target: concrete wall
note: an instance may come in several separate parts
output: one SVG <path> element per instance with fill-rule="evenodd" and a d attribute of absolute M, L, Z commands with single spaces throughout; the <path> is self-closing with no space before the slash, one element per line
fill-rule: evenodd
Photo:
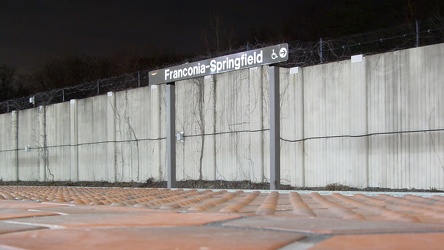
<path fill-rule="evenodd" d="M 355 187 L 428 188 L 444 189 L 444 58 L 444 44 L 363 57 L 362 61 L 353 62 L 349 60 L 303 68 L 280 69 L 281 83 L 281 183 L 305 187 L 321 186 L 338 183 Z M 166 119 L 165 86 L 152 86 L 100 96 L 0 115 L 0 177 L 4 180 L 131 181 L 142 182 L 150 178 L 166 180 Z M 269 122 L 268 67 L 259 67 L 184 81 L 176 82 L 176 130 L 185 132 L 185 140 L 177 144 L 177 180 L 189 179 L 269 181 Z M 30 152 L 24 150 L 29 144 Z"/>
<path fill-rule="evenodd" d="M 18 112 L 13 112 L 11 113 L 0 115 L 0 178 L 5 181 L 14 180 L 18 179 L 18 151 L 16 150 L 18 147 L 18 129 Z"/>

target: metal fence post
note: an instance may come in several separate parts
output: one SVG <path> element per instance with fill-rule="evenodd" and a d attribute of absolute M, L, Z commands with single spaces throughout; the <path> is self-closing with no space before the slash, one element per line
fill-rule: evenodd
<path fill-rule="evenodd" d="M 320 49 L 319 53 L 320 59 L 320 63 L 323 63 L 323 40 L 321 36 L 320 41 L 320 47 L 319 51 Z"/>

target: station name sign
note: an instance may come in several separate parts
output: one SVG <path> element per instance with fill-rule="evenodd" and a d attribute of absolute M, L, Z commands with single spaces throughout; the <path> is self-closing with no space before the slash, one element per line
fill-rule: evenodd
<path fill-rule="evenodd" d="M 258 66 L 283 62 L 288 60 L 288 43 L 281 44 L 257 49 L 219 57 L 175 66 L 167 68 L 151 71 L 149 73 L 149 79 L 150 85 L 166 83 L 214 74 L 222 73 L 236 70 L 249 68 Z"/>

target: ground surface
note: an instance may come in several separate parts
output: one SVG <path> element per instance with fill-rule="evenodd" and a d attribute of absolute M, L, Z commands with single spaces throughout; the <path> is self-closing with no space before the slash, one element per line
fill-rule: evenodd
<path fill-rule="evenodd" d="M 167 181 L 155 181 L 151 178 L 146 181 L 141 183 L 137 182 L 85 182 L 49 181 L 45 182 L 31 181 L 0 181 L 0 186 L 66 186 L 89 187 L 124 187 L 147 188 L 167 188 Z M 177 188 L 215 189 L 227 189 L 260 190 L 269 190 L 270 186 L 269 183 L 256 183 L 249 181 L 228 181 L 186 180 L 186 181 L 177 181 Z M 444 190 L 428 189 L 394 189 L 373 187 L 360 189 L 347 186 L 335 183 L 333 183 L 323 187 L 293 187 L 289 185 L 281 185 L 280 190 L 301 190 L 324 191 L 344 191 L 389 192 L 439 192 L 444 193 Z"/>
<path fill-rule="evenodd" d="M 444 244 L 444 195 L 440 193 L 372 193 L 359 192 L 265 191 L 177 189 L 102 187 L 30 186 L 0 186 L 0 249 L 275 249 L 441 249 Z"/>

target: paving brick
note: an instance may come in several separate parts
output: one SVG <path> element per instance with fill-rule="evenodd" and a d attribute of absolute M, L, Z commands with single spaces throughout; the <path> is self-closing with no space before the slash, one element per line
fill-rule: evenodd
<path fill-rule="evenodd" d="M 73 214 L 60 216 L 42 217 L 15 219 L 13 221 L 25 223 L 42 224 L 65 227 L 93 227 L 116 226 L 176 226 L 199 225 L 233 219 L 241 217 L 238 215 L 216 214 L 203 213 L 201 214 L 196 213 L 190 214 L 166 213 L 152 213 L 148 212 L 144 213 L 137 212 L 133 213 L 129 207 L 127 213 L 106 213 L 100 214 L 96 213 L 88 214 Z"/>
<path fill-rule="evenodd" d="M 319 243 L 309 250 L 345 250 L 350 249 L 371 250 L 375 249 L 382 250 L 412 250 L 423 249 L 432 250 L 434 249 L 439 250 L 443 249 L 444 243 L 444 233 L 434 233 L 422 234 L 416 233 L 418 234 L 383 234 L 361 235 L 347 235 L 335 236 Z"/>
<path fill-rule="evenodd" d="M 1 209 L 0 212 L 0 220 L 12 219 L 21 218 L 31 217 L 48 216 L 55 216 L 59 214 L 51 212 L 34 211 L 30 211 L 15 209 Z"/>
<path fill-rule="evenodd" d="M 38 211 L 44 211 L 65 214 L 114 214 L 137 213 L 171 213 L 171 211 L 164 211 L 156 209 L 138 208 L 131 207 L 131 208 L 127 207 L 117 206 L 88 206 L 77 205 L 73 206 L 49 207 L 39 208 Z"/>
<path fill-rule="evenodd" d="M 4 248 L 11 247 L 30 249 L 131 249 L 248 249 L 276 249 L 296 241 L 304 238 L 305 236 L 291 233 L 277 232 L 270 232 L 254 230 L 249 231 L 237 229 L 208 227 L 117 227 L 115 228 L 64 229 L 56 230 L 40 230 L 32 232 L 26 232 L 7 235 L 0 235 L 0 241 Z"/>
<path fill-rule="evenodd" d="M 422 244 L 430 249 L 436 246 L 436 242 L 440 243 L 444 233 L 443 196 L 439 194 L 431 196 L 406 195 L 399 197 L 384 195 L 371 196 L 364 193 L 352 195 L 337 193 L 325 195 L 315 192 L 308 193 L 284 192 L 205 190 L 116 188 L 40 187 L 20 187 L 0 186 L 0 249 L 22 248 L 29 249 L 58 249 L 62 246 L 69 249 L 99 248 L 140 248 L 169 249 L 173 248 L 212 249 L 273 249 L 281 247 L 288 249 L 314 246 L 318 249 L 357 249 L 363 249 L 370 245 L 370 250 L 379 242 L 382 247 L 405 249 L 418 247 Z M 350 247 L 344 243 L 353 243 Z"/>
<path fill-rule="evenodd" d="M 37 226 L 33 225 L 27 225 L 21 224 L 9 223 L 4 221 L 0 221 L 0 234 L 14 233 L 18 232 L 34 230 L 45 229 L 48 227 Z"/>
<path fill-rule="evenodd" d="M 0 200 L 0 210 L 3 209 L 21 209 L 25 210 L 32 209 L 36 209 L 50 207 L 60 207 L 67 206 L 69 205 L 59 204 L 44 203 L 36 202 L 27 202 L 12 200 Z"/>
<path fill-rule="evenodd" d="M 444 232 L 444 225 L 440 224 L 411 223 L 405 222 L 381 221 L 373 221 L 342 219 L 320 218 L 305 218 L 289 216 L 275 216 L 260 216 L 247 218 L 224 223 L 224 226 L 264 229 L 290 231 L 294 232 L 318 234 L 351 234 L 374 233 L 405 232 Z"/>

